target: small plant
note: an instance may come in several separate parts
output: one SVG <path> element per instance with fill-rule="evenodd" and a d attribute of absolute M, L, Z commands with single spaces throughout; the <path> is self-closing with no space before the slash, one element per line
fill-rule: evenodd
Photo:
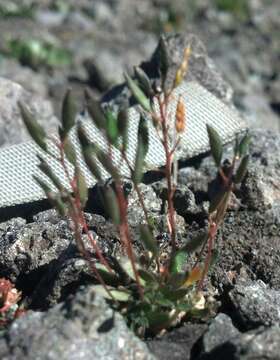
<path fill-rule="evenodd" d="M 246 0 L 215 0 L 215 4 L 218 9 L 224 11 L 231 13 L 237 18 L 244 21 L 248 19 L 249 15 L 249 10 L 248 1 Z"/>
<path fill-rule="evenodd" d="M 90 141 L 81 121 L 75 128 L 81 147 L 83 158 L 90 172 L 99 183 L 104 185 L 102 197 L 107 214 L 118 229 L 123 250 L 125 255 L 119 258 L 106 256 L 102 253 L 97 241 L 89 230 L 84 213 L 84 208 L 88 199 L 88 191 L 85 178 L 81 170 L 76 152 L 71 141 L 70 132 L 75 125 L 76 109 L 70 90 L 67 92 L 63 102 L 59 138 L 49 137 L 23 104 L 19 104 L 24 122 L 32 138 L 43 151 L 45 156 L 38 155 L 40 169 L 47 177 L 53 186 L 41 178 L 34 177 L 59 213 L 70 218 L 78 249 L 88 261 L 98 284 L 95 290 L 100 292 L 119 310 L 125 315 L 131 327 L 141 336 L 158 333 L 178 323 L 186 316 L 204 316 L 208 311 L 202 291 L 205 277 L 216 256 L 214 248 L 214 239 L 219 226 L 223 220 L 234 184 L 240 182 L 245 175 L 248 161 L 246 150 L 249 138 L 247 134 L 240 142 L 236 142 L 233 160 L 226 170 L 222 163 L 223 148 L 219 135 L 211 126 L 207 127 L 212 152 L 222 183 L 216 196 L 209 206 L 209 229 L 181 246 L 177 245 L 176 214 L 173 203 L 173 198 L 177 182 L 177 164 L 176 153 L 180 145 L 181 137 L 186 128 L 186 110 L 181 95 L 177 100 L 175 117 L 171 117 L 169 106 L 175 98 L 174 91 L 183 80 L 187 71 L 191 48 L 185 48 L 183 60 L 176 72 L 173 82 L 167 81 L 167 75 L 169 64 L 165 42 L 161 38 L 160 49 L 160 85 L 153 83 L 142 69 L 135 67 L 135 80 L 125 73 L 126 83 L 138 105 L 140 116 L 137 139 L 137 147 L 134 162 L 130 161 L 127 154 L 128 146 L 128 116 L 127 109 L 121 108 L 115 112 L 109 108 L 102 108 L 87 90 L 85 94 L 88 111 L 96 127 L 103 133 L 108 145 L 104 150 L 96 143 Z M 167 259 L 163 259 L 162 250 L 154 236 L 153 225 L 149 217 L 140 187 L 143 175 L 145 160 L 149 147 L 149 121 L 155 129 L 163 148 L 165 156 L 164 172 L 168 188 L 166 221 L 169 234 L 170 252 Z M 143 250 L 137 253 L 132 232 L 127 217 L 127 202 L 123 189 L 124 179 L 119 170 L 120 164 L 125 164 L 145 216 L 145 222 L 138 227 Z M 48 164 L 48 156 L 60 163 L 69 186 L 64 186 Z M 104 169 L 113 180 L 112 185 L 105 185 Z M 84 233 L 94 252 L 94 257 L 83 242 Z M 192 263 L 190 255 L 199 250 L 196 261 Z M 120 163 L 112 155 L 117 152 L 120 156 Z M 50 143 L 55 147 L 56 151 L 51 150 Z M 239 161 L 238 171 L 234 169 Z"/>
<path fill-rule="evenodd" d="M 14 318 L 18 316 L 19 310 L 18 303 L 21 297 L 21 294 L 14 286 L 10 281 L 4 278 L 0 278 L 0 327 L 3 327 L 8 325 Z"/>
<path fill-rule="evenodd" d="M 47 41 L 43 41 L 36 39 L 12 39 L 7 42 L 7 48 L 6 53 L 10 56 L 16 58 L 24 65 L 29 66 L 34 69 L 38 69 L 38 68 L 43 66 L 52 68 L 62 66 L 69 65 L 72 60 L 72 55 L 68 50 L 61 48 L 57 46 L 51 42 Z"/>

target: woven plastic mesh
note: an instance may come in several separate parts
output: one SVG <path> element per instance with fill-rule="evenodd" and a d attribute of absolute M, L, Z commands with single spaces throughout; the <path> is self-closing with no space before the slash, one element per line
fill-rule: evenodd
<path fill-rule="evenodd" d="M 206 123 L 212 125 L 218 132 L 224 143 L 231 141 L 237 133 L 242 132 L 245 128 L 245 124 L 236 111 L 228 107 L 221 101 L 197 83 L 191 82 L 184 83 L 176 89 L 173 99 L 170 105 L 170 119 L 175 112 L 178 96 L 181 95 L 185 104 L 186 112 L 186 129 L 182 136 L 180 149 L 178 153 L 178 159 L 187 159 L 199 154 L 204 153 L 209 150 L 208 136 L 206 130 Z M 35 154 L 40 153 L 39 149 L 32 141 L 28 142 L 6 148 L 0 151 L 0 208 L 27 203 L 44 199 L 45 195 L 33 179 L 33 175 L 41 176 L 41 171 L 37 168 L 38 160 Z M 149 149 L 146 160 L 147 169 L 154 169 L 163 165 L 165 160 L 163 148 L 153 127 L 149 121 L 150 127 L 150 142 Z M 135 154 L 137 141 L 136 142 L 139 117 L 137 109 L 133 107 L 129 109 L 129 135 L 128 158 L 133 162 Z M 90 138 L 102 147 L 105 147 L 104 137 L 89 119 L 80 118 L 84 125 Z M 49 159 L 48 160 L 53 170 L 63 183 L 67 186 L 62 169 L 56 161 Z M 79 154 L 79 160 L 81 167 L 85 174 L 87 182 L 89 187 L 95 184 L 94 180 L 87 170 Z M 72 140 L 78 152 L 79 153 L 79 146 L 76 138 L 75 131 L 73 131 Z M 117 151 L 113 151 L 114 162 L 119 165 L 119 155 Z M 122 165 L 119 170 L 125 175 L 128 171 L 126 167 Z"/>

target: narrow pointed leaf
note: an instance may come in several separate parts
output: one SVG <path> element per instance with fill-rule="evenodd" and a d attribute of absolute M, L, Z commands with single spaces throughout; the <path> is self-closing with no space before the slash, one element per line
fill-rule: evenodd
<path fill-rule="evenodd" d="M 151 107 L 150 102 L 149 100 L 141 89 L 137 84 L 129 75 L 125 73 L 124 75 L 127 85 L 129 88 L 131 92 L 137 101 L 143 108 L 145 110 L 148 112 L 151 112 Z"/>
<path fill-rule="evenodd" d="M 251 136 L 247 133 L 242 139 L 239 145 L 238 150 L 238 154 L 240 158 L 243 156 L 247 153 L 249 144 L 251 140 Z"/>
<path fill-rule="evenodd" d="M 145 158 L 148 151 L 149 141 L 149 137 L 147 123 L 146 119 L 142 116 L 140 118 L 138 130 L 138 140 L 136 154 L 134 169 L 134 172 L 132 178 L 133 182 L 136 184 L 140 183 L 142 179 L 143 175 L 143 169 L 145 161 Z"/>
<path fill-rule="evenodd" d="M 158 248 L 157 243 L 148 225 L 141 224 L 139 227 L 140 231 L 140 236 L 144 246 L 146 250 L 150 251 L 153 255 L 153 256 L 157 256 L 158 254 Z"/>
<path fill-rule="evenodd" d="M 118 202 L 117 197 L 114 191 L 111 186 L 109 186 L 104 189 L 104 198 L 106 210 L 110 218 L 115 225 L 120 225 L 121 223 L 120 211 Z"/>
<path fill-rule="evenodd" d="M 85 92 L 86 103 L 88 111 L 93 121 L 97 128 L 102 129 L 104 129 L 106 122 L 105 116 L 101 106 L 99 102 L 96 100 L 88 89 L 86 89 Z"/>
<path fill-rule="evenodd" d="M 71 129 L 74 125 L 76 117 L 76 113 L 77 111 L 76 106 L 71 90 L 68 90 L 65 95 L 62 106 L 62 116 L 61 114 L 62 125 L 61 140 L 63 141 Z"/>
<path fill-rule="evenodd" d="M 237 183 L 241 183 L 245 176 L 246 175 L 249 161 L 249 155 L 247 155 L 243 157 L 235 175 L 234 179 L 234 183 L 239 184 Z"/>
<path fill-rule="evenodd" d="M 110 287 L 107 288 L 115 300 L 122 302 L 126 302 L 129 300 L 130 296 L 130 294 L 126 291 L 118 290 L 114 288 Z M 101 285 L 95 285 L 94 288 L 95 292 L 99 294 L 105 298 L 105 299 L 112 300 L 111 298 L 104 287 Z"/>
<path fill-rule="evenodd" d="M 106 120 L 106 134 L 109 141 L 112 145 L 115 145 L 118 138 L 119 134 L 117 123 L 117 119 L 114 114 L 111 110 L 107 110 L 105 114 Z"/>
<path fill-rule="evenodd" d="M 135 75 L 138 81 L 139 85 L 147 97 L 149 98 L 154 95 L 150 79 L 149 78 L 145 72 L 139 67 L 135 67 Z"/>
<path fill-rule="evenodd" d="M 220 137 L 216 130 L 214 128 L 207 124 L 207 130 L 210 144 L 211 152 L 217 167 L 219 167 L 221 163 L 223 152 L 222 142 Z"/>
<path fill-rule="evenodd" d="M 34 140 L 37 145 L 45 151 L 47 151 L 46 136 L 45 130 L 43 128 L 37 121 L 33 115 L 26 107 L 23 103 L 19 101 L 18 103 L 21 114 L 23 120 L 27 130 L 32 139 Z"/>
<path fill-rule="evenodd" d="M 41 157 L 42 156 L 37 155 L 38 159 L 40 160 L 40 164 L 38 166 L 41 171 L 51 180 L 54 185 L 58 190 L 62 191 L 64 188 L 57 176 L 54 173 L 51 168 L 48 164 L 46 160 Z"/>

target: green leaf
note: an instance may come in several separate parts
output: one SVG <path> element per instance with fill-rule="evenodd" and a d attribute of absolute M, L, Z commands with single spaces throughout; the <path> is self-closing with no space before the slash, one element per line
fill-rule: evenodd
<path fill-rule="evenodd" d="M 223 153 L 223 148 L 221 139 L 219 135 L 215 129 L 209 125 L 207 123 L 207 130 L 210 144 L 211 152 L 217 167 L 219 167 L 220 166 Z"/>
<path fill-rule="evenodd" d="M 70 89 L 66 92 L 64 99 L 63 98 L 62 111 L 61 119 L 62 121 L 62 127 L 61 140 L 63 141 L 68 134 L 72 127 L 74 126 L 77 112 L 76 105 Z"/>
<path fill-rule="evenodd" d="M 123 150 L 126 151 L 128 142 L 128 114 L 127 109 L 124 108 L 120 110 L 118 114 L 117 123 L 118 131 L 120 135 L 122 138 L 122 142 Z"/>
<path fill-rule="evenodd" d="M 240 158 L 243 156 L 247 153 L 249 144 L 251 140 L 251 136 L 247 133 L 242 139 L 239 145 L 238 150 L 238 154 Z"/>
<path fill-rule="evenodd" d="M 189 240 L 181 249 L 189 254 L 195 251 L 206 242 L 208 237 L 208 233 L 206 232 L 202 233 L 201 233 L 193 238 L 194 239 Z"/>
<path fill-rule="evenodd" d="M 138 271 L 139 275 L 145 282 L 145 283 L 149 284 L 153 284 L 155 283 L 156 285 L 157 281 L 157 280 L 153 274 L 154 273 L 152 273 L 148 271 L 143 269 L 139 269 Z"/>
<path fill-rule="evenodd" d="M 149 78 L 145 72 L 139 67 L 135 67 L 135 75 L 141 88 L 145 94 L 148 98 L 152 97 L 154 94 L 152 87 L 151 82 Z"/>
<path fill-rule="evenodd" d="M 138 128 L 138 140 L 136 154 L 134 169 L 133 176 L 132 174 L 132 179 L 135 184 L 137 184 L 141 182 L 143 175 L 143 168 L 146 155 L 148 151 L 149 143 L 149 135 L 147 123 L 146 119 L 141 115 Z"/>
<path fill-rule="evenodd" d="M 180 300 L 186 296 L 189 292 L 189 289 L 178 289 L 174 290 L 173 288 L 163 288 L 162 291 L 165 297 L 169 300 L 173 302 L 176 301 Z"/>
<path fill-rule="evenodd" d="M 86 183 L 85 178 L 81 171 L 79 167 L 77 166 L 75 169 L 75 178 L 76 176 L 77 185 L 79 193 L 80 200 L 82 208 L 86 205 L 88 198 L 88 188 Z"/>
<path fill-rule="evenodd" d="M 104 129 L 104 128 L 106 124 L 106 119 L 100 103 L 96 100 L 88 89 L 86 89 L 85 92 L 85 96 L 87 108 L 90 115 L 94 123 L 98 129 Z"/>
<path fill-rule="evenodd" d="M 249 161 L 249 155 L 247 155 L 243 157 L 240 164 L 234 177 L 234 183 L 236 184 L 241 183 L 245 176 L 246 175 Z"/>
<path fill-rule="evenodd" d="M 37 154 L 38 160 L 39 158 L 40 163 L 38 166 L 41 171 L 51 180 L 54 185 L 59 191 L 63 191 L 64 189 L 64 188 L 57 176 L 54 173 L 48 164 L 46 160 L 41 157 L 41 156 Z"/>
<path fill-rule="evenodd" d="M 112 145 L 115 145 L 117 141 L 119 135 L 117 123 L 117 119 L 114 114 L 111 110 L 107 110 L 105 114 L 106 120 L 106 132 L 107 138 Z"/>
<path fill-rule="evenodd" d="M 111 287 L 108 287 L 108 289 L 113 297 L 116 301 L 125 302 L 127 302 L 128 301 L 130 297 L 130 293 L 124 290 L 118 290 Z M 104 297 L 105 299 L 112 300 L 112 299 L 107 292 L 105 288 L 101 285 L 95 285 L 94 288 L 95 292 Z"/>
<path fill-rule="evenodd" d="M 47 151 L 47 145 L 45 141 L 46 137 L 46 135 L 45 131 L 37 121 L 33 115 L 31 113 L 21 101 L 19 101 L 18 104 L 21 114 L 23 120 L 28 132 L 31 137 L 39 147 L 45 151 Z"/>
<path fill-rule="evenodd" d="M 115 192 L 112 188 L 111 186 L 107 186 L 104 190 L 104 193 L 103 193 L 105 204 L 106 210 L 110 218 L 115 225 L 119 225 L 121 224 L 121 220 L 120 213 L 119 204 Z"/>
<path fill-rule="evenodd" d="M 63 147 L 65 154 L 70 163 L 71 163 L 75 166 L 77 159 L 77 158 L 74 146 L 73 145 L 69 136 L 68 135 L 65 139 L 64 137 Z"/>
<path fill-rule="evenodd" d="M 150 102 L 149 100 L 141 89 L 133 79 L 126 73 L 124 75 L 127 85 L 129 88 L 131 92 L 137 101 L 142 107 L 142 108 L 148 112 L 151 112 L 151 107 Z"/>
<path fill-rule="evenodd" d="M 167 312 L 157 311 L 152 311 L 147 314 L 147 317 L 149 325 L 149 330 L 154 333 L 156 334 L 157 333 L 161 330 L 169 327 L 171 322 L 173 321 L 173 319 Z"/>
<path fill-rule="evenodd" d="M 140 232 L 140 236 L 142 241 L 145 248 L 152 253 L 154 257 L 158 255 L 158 248 L 157 243 L 148 225 L 142 224 L 139 226 Z"/>
<path fill-rule="evenodd" d="M 188 252 L 180 249 L 176 253 L 172 255 L 169 269 L 171 274 L 175 274 L 184 272 L 187 258 L 188 256 Z"/>

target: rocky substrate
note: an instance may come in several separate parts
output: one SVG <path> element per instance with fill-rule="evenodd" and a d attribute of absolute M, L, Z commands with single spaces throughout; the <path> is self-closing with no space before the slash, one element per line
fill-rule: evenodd
<path fill-rule="evenodd" d="M 256 121 L 250 121 L 252 137 L 250 148 L 251 159 L 247 176 L 234 195 L 224 223 L 217 236 L 216 245 L 219 251 L 218 263 L 210 272 L 207 285 L 219 305 L 217 312 L 210 320 L 202 322 L 186 323 L 160 337 L 141 341 L 127 327 L 121 315 L 115 312 L 94 292 L 93 277 L 87 264 L 78 252 L 66 219 L 59 217 L 54 210 L 41 211 L 29 209 L 19 217 L 15 212 L 9 220 L 3 211 L 0 226 L 0 276 L 10 279 L 22 293 L 25 305 L 30 310 L 0 333 L 0 358 L 5 360 L 34 359 L 143 359 L 229 359 L 280 359 L 280 246 L 280 138 L 275 128 L 279 117 L 273 113 L 274 122 L 263 125 L 275 130 L 256 129 Z M 179 240 L 183 242 L 206 225 L 206 212 L 215 174 L 215 167 L 210 157 L 204 157 L 180 168 L 178 189 L 175 198 L 175 205 L 178 215 L 178 226 Z M 42 97 L 30 93 L 12 81 L 0 79 L 0 127 L 4 129 L 0 139 L 1 146 L 17 143 L 26 139 L 26 134 L 21 127 L 16 104 L 21 99 L 28 103 L 50 130 L 56 123 L 48 101 L 41 99 L 47 94 L 45 80 L 61 93 L 61 88 L 57 84 L 65 75 L 61 74 L 51 82 L 51 76 L 41 74 L 28 69 L 28 77 L 37 73 L 38 86 L 44 82 L 43 90 L 39 91 Z M 185 44 L 192 40 L 193 55 L 188 76 L 197 81 L 229 105 L 233 106 L 233 90 L 220 74 L 214 63 L 208 56 L 204 45 L 197 37 L 189 35 L 170 37 L 169 48 L 174 68 L 178 63 Z M 90 229 L 96 235 L 103 252 L 113 254 L 120 250 L 118 235 L 114 227 L 104 216 L 93 189 L 91 195 L 91 207 L 86 210 Z M 150 216 L 154 219 L 159 243 L 164 244 L 168 238 L 162 207 L 162 198 L 166 185 L 162 179 L 149 176 L 141 186 Z M 127 184 L 129 207 L 129 222 L 133 228 L 143 216 L 131 187 Z M 70 13 L 64 16 L 83 30 L 91 24 L 82 12 L 77 15 Z M 109 5 L 102 8 L 98 0 L 99 11 L 94 12 L 114 29 L 118 26 L 106 12 Z M 152 75 L 157 63 L 156 51 L 151 61 L 143 65 Z M 138 43 L 133 37 L 132 54 L 137 46 L 135 63 L 139 63 Z M 50 21 L 42 4 L 40 21 Z M 120 93 L 117 87 L 117 102 L 127 95 L 125 89 Z M 264 20 L 259 20 L 255 26 L 267 31 Z M 86 69 L 96 79 L 96 69 L 90 70 L 88 61 Z M 265 97 L 270 113 L 272 101 Z M 232 148 L 230 143 L 225 156 L 230 156 Z M 72 37 L 73 47 L 77 46 L 77 37 Z M 127 42 L 118 56 L 127 59 L 123 55 Z M 211 22 L 208 8 L 206 20 Z M 84 1 L 82 6 L 87 7 L 89 2 Z M 122 72 L 114 69 L 114 75 Z M 106 59 L 111 59 L 111 52 Z"/>
<path fill-rule="evenodd" d="M 93 278 L 86 262 L 79 256 L 66 220 L 59 217 L 54 210 L 47 210 L 34 216 L 31 222 L 19 217 L 0 223 L 0 275 L 11 279 L 22 292 L 29 309 L 27 314 L 16 320 L 0 337 L 0 353 L 2 359 L 89 359 L 96 355 L 103 359 L 153 359 L 151 354 L 160 359 L 167 359 L 171 356 L 176 359 L 230 359 L 250 359 L 255 358 L 278 359 L 280 336 L 280 251 L 278 242 L 280 237 L 280 199 L 279 184 L 273 179 L 279 179 L 280 171 L 280 138 L 268 132 L 259 133 L 255 130 L 250 150 L 252 158 L 248 174 L 229 211 L 218 237 L 219 260 L 209 277 L 210 286 L 215 290 L 215 298 L 220 304 L 217 316 L 207 323 L 187 323 L 159 338 L 147 340 L 147 346 L 140 342 L 126 327 L 120 315 L 113 312 L 104 301 L 94 294 Z M 179 238 L 186 240 L 193 230 L 200 228 L 204 220 L 203 210 L 208 201 L 206 189 L 214 169 L 212 158 L 206 158 L 194 167 L 187 167 L 180 170 L 180 182 L 176 200 L 176 207 L 180 215 L 178 225 Z M 118 235 L 111 224 L 101 215 L 87 213 L 90 229 L 95 233 L 104 252 L 116 253 L 119 248 Z M 158 194 L 166 187 L 162 180 L 151 185 L 142 185 L 150 215 L 154 220 L 158 229 L 157 240 L 162 243 L 167 237 L 161 210 L 162 201 Z M 132 227 L 143 215 L 138 208 L 135 194 L 131 192 L 128 196 L 130 204 L 129 220 Z"/>

